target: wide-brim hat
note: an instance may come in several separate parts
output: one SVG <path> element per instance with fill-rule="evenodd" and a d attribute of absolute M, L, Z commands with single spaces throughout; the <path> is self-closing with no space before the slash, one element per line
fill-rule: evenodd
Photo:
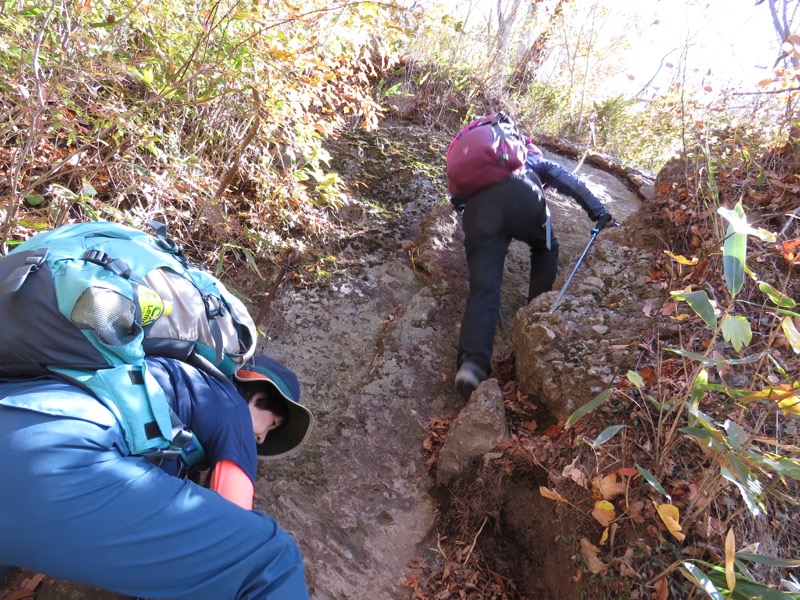
<path fill-rule="evenodd" d="M 314 418 L 310 410 L 300 404 L 300 387 L 295 373 L 273 358 L 258 354 L 235 373 L 234 378 L 241 382 L 256 382 L 265 381 L 272 385 L 285 400 L 288 408 L 288 414 L 284 424 L 268 433 L 263 443 L 257 445 L 258 457 L 274 459 L 293 453 L 305 443 L 312 430 Z"/>

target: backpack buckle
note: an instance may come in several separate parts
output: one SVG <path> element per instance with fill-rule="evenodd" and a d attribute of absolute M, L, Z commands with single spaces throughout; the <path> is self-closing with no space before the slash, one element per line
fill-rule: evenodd
<path fill-rule="evenodd" d="M 131 270 L 127 262 L 122 259 L 113 259 L 104 252 L 96 249 L 91 249 L 84 252 L 83 259 L 94 264 L 96 264 L 128 280 L 131 276 Z"/>
<path fill-rule="evenodd" d="M 38 271 L 45 262 L 49 250 L 45 248 L 43 253 L 41 250 L 37 250 L 37 253 L 27 257 L 24 264 L 29 265 L 29 272 Z"/>
<path fill-rule="evenodd" d="M 209 319 L 216 319 L 217 317 L 225 315 L 225 307 L 217 297 L 209 294 L 202 297 L 205 307 L 206 314 Z"/>

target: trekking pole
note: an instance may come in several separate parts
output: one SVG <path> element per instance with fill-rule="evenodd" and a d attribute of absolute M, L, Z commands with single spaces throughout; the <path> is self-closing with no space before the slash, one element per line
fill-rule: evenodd
<path fill-rule="evenodd" d="M 573 278 L 595 240 L 601 230 L 598 226 L 591 230 L 591 236 L 588 243 L 580 257 L 553 304 L 548 314 L 553 314 L 557 308 L 566 292 Z M 616 227 L 620 226 L 620 223 L 613 221 L 607 227 Z"/>
<path fill-rule="evenodd" d="M 294 269 L 299 263 L 300 259 L 300 254 L 298 250 L 291 248 L 285 254 L 281 268 L 277 276 L 259 313 L 254 322 L 257 329 L 265 316 L 270 305 L 275 295 L 287 272 Z"/>

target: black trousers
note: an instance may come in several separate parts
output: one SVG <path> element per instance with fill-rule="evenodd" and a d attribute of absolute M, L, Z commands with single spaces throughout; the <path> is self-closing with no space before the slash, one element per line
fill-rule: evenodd
<path fill-rule="evenodd" d="M 468 200 L 463 215 L 464 242 L 469 271 L 469 294 L 460 332 L 457 360 L 458 367 L 467 359 L 490 374 L 494 335 L 500 308 L 500 293 L 505 260 L 510 242 L 514 239 L 526 242 L 531 249 L 531 264 L 528 300 L 552 289 L 558 266 L 558 242 L 551 233 L 550 249 L 547 248 L 547 210 L 542 189 L 538 184 L 522 177 L 510 177 L 479 192 Z"/>

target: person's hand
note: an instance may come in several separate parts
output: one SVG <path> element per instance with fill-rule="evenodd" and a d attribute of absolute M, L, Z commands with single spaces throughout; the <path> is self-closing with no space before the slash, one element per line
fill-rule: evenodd
<path fill-rule="evenodd" d="M 602 230 L 610 226 L 618 226 L 618 223 L 615 222 L 611 214 L 607 212 L 602 212 L 598 217 L 596 221 L 596 227 L 598 230 Z"/>
<path fill-rule="evenodd" d="M 467 197 L 462 195 L 456 195 L 451 197 L 450 202 L 454 207 L 458 211 L 463 211 L 466 205 Z"/>

